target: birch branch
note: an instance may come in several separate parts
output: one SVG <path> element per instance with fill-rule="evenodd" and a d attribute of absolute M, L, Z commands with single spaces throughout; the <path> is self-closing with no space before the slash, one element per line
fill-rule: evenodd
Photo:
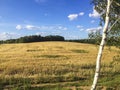
<path fill-rule="evenodd" d="M 116 23 L 120 20 L 120 15 L 118 18 L 112 25 L 108 30 L 107 32 L 109 33 Z"/>
<path fill-rule="evenodd" d="M 117 6 L 120 6 L 120 3 L 114 1 Z"/>

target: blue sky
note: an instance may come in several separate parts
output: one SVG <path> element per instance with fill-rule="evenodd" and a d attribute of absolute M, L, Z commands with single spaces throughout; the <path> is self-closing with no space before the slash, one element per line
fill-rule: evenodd
<path fill-rule="evenodd" d="M 94 31 L 102 28 L 99 25 L 99 20 L 100 14 L 99 14 L 94 10 L 94 6 L 91 4 L 90 3 L 91 0 L 0 0 L 0 40 L 10 39 L 17 38 L 22 36 L 31 35 L 39 35 L 39 34 L 43 36 L 50 35 L 59 35 L 63 36 L 67 39 L 76 39 L 87 38 L 87 36 L 90 31 Z"/>

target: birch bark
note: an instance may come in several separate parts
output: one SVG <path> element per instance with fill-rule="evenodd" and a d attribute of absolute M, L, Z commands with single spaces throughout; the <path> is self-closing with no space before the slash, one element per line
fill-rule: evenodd
<path fill-rule="evenodd" d="M 106 12 L 105 23 L 103 30 L 102 38 L 101 43 L 99 47 L 98 55 L 96 61 L 96 69 L 93 82 L 91 89 L 92 90 L 96 90 L 96 88 L 98 80 L 100 74 L 101 62 L 102 54 L 106 41 L 107 36 L 107 32 L 109 24 L 109 20 L 110 6 L 112 1 L 111 0 L 107 0 L 107 7 L 105 8 L 107 8 Z"/>

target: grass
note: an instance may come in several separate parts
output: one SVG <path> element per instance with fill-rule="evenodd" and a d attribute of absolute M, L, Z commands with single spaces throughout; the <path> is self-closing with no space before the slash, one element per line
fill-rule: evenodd
<path fill-rule="evenodd" d="M 68 59 L 69 57 L 62 55 L 43 55 L 39 56 L 39 55 L 34 57 L 38 58 L 40 57 L 44 58 L 53 59 L 60 59 L 58 58 L 63 59 Z"/>
<path fill-rule="evenodd" d="M 88 53 L 88 51 L 84 50 L 74 49 L 76 50 L 71 50 L 72 52 L 79 53 Z"/>
<path fill-rule="evenodd" d="M 35 49 L 37 50 L 33 49 L 29 49 L 25 51 L 30 52 L 35 52 L 44 51 L 41 49 Z"/>
<path fill-rule="evenodd" d="M 95 69 L 95 62 L 97 55 L 98 50 L 98 46 L 89 44 L 74 43 L 68 42 L 42 42 L 38 43 L 32 43 L 26 44 L 28 43 L 22 44 L 6 44 L 0 45 L 0 89 L 25 90 L 72 90 L 76 87 L 76 90 L 86 90 L 91 87 L 90 86 L 92 83 L 94 73 Z M 119 88 L 120 86 L 120 79 L 118 75 L 120 74 L 119 61 L 119 56 L 116 56 L 118 51 L 119 50 L 112 46 L 110 51 L 107 46 L 105 49 L 103 53 L 102 63 L 101 76 L 100 74 L 99 86 L 102 86 L 108 88 Z M 110 86 L 113 85 L 112 87 Z M 100 88 L 102 87 L 97 87 Z"/>

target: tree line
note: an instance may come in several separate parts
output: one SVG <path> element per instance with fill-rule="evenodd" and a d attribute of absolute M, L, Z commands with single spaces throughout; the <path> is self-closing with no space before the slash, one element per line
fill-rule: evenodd
<path fill-rule="evenodd" d="M 97 32 L 92 32 L 88 34 L 88 38 L 84 39 L 79 39 L 65 40 L 66 39 L 62 36 L 56 35 L 52 35 L 44 36 L 44 37 L 40 35 L 34 35 L 21 37 L 17 39 L 11 39 L 3 41 L 2 39 L 0 42 L 0 44 L 7 43 L 26 43 L 35 42 L 50 41 L 60 41 L 75 42 L 82 43 L 95 44 L 99 45 L 102 38 L 102 33 L 101 35 L 100 31 L 95 31 Z M 107 37 L 108 37 L 106 41 L 106 45 L 115 46 L 117 45 L 120 46 L 120 32 L 115 33 L 111 32 Z"/>
<path fill-rule="evenodd" d="M 65 40 L 64 37 L 57 35 L 52 35 L 44 36 L 44 37 L 40 35 L 30 35 L 32 36 L 27 36 L 21 37 L 17 39 L 13 39 L 3 40 L 0 41 L 0 44 L 7 43 L 25 43 L 36 42 L 49 41 L 64 41 Z"/>
<path fill-rule="evenodd" d="M 73 42 L 83 43 L 94 44 L 99 45 L 102 38 L 102 35 L 100 31 L 95 31 L 97 32 L 91 32 L 88 34 L 88 38 L 86 39 L 80 39 L 68 40 L 66 41 Z M 120 30 L 116 32 L 115 31 L 111 31 L 107 36 L 106 45 L 111 46 L 120 46 Z"/>

